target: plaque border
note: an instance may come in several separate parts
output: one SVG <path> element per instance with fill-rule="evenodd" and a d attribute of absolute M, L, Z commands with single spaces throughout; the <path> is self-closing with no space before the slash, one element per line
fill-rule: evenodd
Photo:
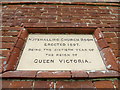
<path fill-rule="evenodd" d="M 104 78 L 111 77 L 119 77 L 120 73 L 119 71 L 118 64 L 115 62 L 117 61 L 115 56 L 111 49 L 108 45 L 100 28 L 92 27 L 58 27 L 36 27 L 32 28 L 30 27 L 26 27 L 21 29 L 19 34 L 17 38 L 17 40 L 14 46 L 11 50 L 11 52 L 8 58 L 8 62 L 7 66 L 3 67 L 2 72 L 2 78 L 69 78 L 73 79 L 80 78 L 101 78 L 106 77 Z M 107 70 L 83 70 L 77 71 L 79 70 L 63 71 L 39 71 L 41 70 L 35 71 L 17 71 L 16 69 L 19 62 L 19 59 L 21 55 L 27 39 L 29 33 L 52 34 L 60 34 L 64 33 L 73 34 L 93 34 L 94 38 L 99 50 L 105 64 Z"/>

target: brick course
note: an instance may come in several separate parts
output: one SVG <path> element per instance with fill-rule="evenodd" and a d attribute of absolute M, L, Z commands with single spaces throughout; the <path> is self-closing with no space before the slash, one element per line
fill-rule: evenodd
<path fill-rule="evenodd" d="M 8 80 L 10 81 L 6 80 L 3 80 L 2 83 L 3 84 L 2 87 L 3 89 L 8 88 L 13 89 L 17 88 L 18 89 L 27 88 L 31 90 L 34 89 L 46 89 L 44 88 L 49 89 L 86 89 L 90 90 L 95 89 L 99 90 L 103 89 L 107 88 L 105 89 L 109 89 L 113 90 L 118 89 L 118 80 L 112 80 L 114 81 L 109 80 L 105 80 L 101 81 L 102 80 L 98 81 L 97 80 L 95 81 L 88 80 L 74 81 L 56 81 L 58 80 L 54 81 L 38 81 L 40 80 L 36 81 L 33 80 L 29 81 L 21 81 L 23 80 L 19 81 L 11 80 L 12 81 Z"/>

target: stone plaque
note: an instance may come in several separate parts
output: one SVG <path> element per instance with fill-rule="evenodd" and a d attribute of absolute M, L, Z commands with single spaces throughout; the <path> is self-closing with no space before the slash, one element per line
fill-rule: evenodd
<path fill-rule="evenodd" d="M 80 34 L 43 34 L 29 34 L 25 47 L 22 54 L 18 65 L 17 70 L 106 70 L 106 68 L 99 51 L 92 35 L 87 35 L 89 34 L 84 35 Z"/>

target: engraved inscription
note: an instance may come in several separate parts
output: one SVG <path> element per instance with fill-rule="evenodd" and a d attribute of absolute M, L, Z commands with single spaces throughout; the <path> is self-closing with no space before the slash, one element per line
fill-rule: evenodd
<path fill-rule="evenodd" d="M 18 65 L 17 70 L 104 70 L 106 69 L 104 63 L 102 59 L 99 51 L 92 35 L 85 35 L 79 34 L 81 35 L 69 34 L 71 35 L 63 34 L 47 34 L 49 35 L 41 34 L 30 34 L 28 37 L 25 47 L 22 54 Z"/>

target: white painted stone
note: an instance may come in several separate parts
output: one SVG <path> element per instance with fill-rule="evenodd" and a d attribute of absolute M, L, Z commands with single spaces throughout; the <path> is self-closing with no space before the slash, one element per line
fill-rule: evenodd
<path fill-rule="evenodd" d="M 30 34 L 28 37 L 26 44 L 21 57 L 18 65 L 17 70 L 106 70 L 105 64 L 104 63 L 102 59 L 96 44 L 92 35 L 72 34 L 46 34 Z M 55 51 L 55 49 L 59 49 L 62 51 Z M 45 62 L 38 62 L 36 61 L 41 60 Z M 65 49 L 70 49 L 67 51 L 63 50 Z M 57 54 L 61 55 L 63 56 L 56 56 Z M 65 61 L 67 62 L 62 62 L 62 60 Z M 68 41 L 71 39 L 72 39 L 72 41 Z M 93 48 L 93 51 L 90 51 L 90 49 L 92 50 Z M 83 48 L 84 51 L 82 51 Z M 78 50 L 79 48 L 80 50 Z M 86 63 L 85 61 L 86 59 Z"/>

